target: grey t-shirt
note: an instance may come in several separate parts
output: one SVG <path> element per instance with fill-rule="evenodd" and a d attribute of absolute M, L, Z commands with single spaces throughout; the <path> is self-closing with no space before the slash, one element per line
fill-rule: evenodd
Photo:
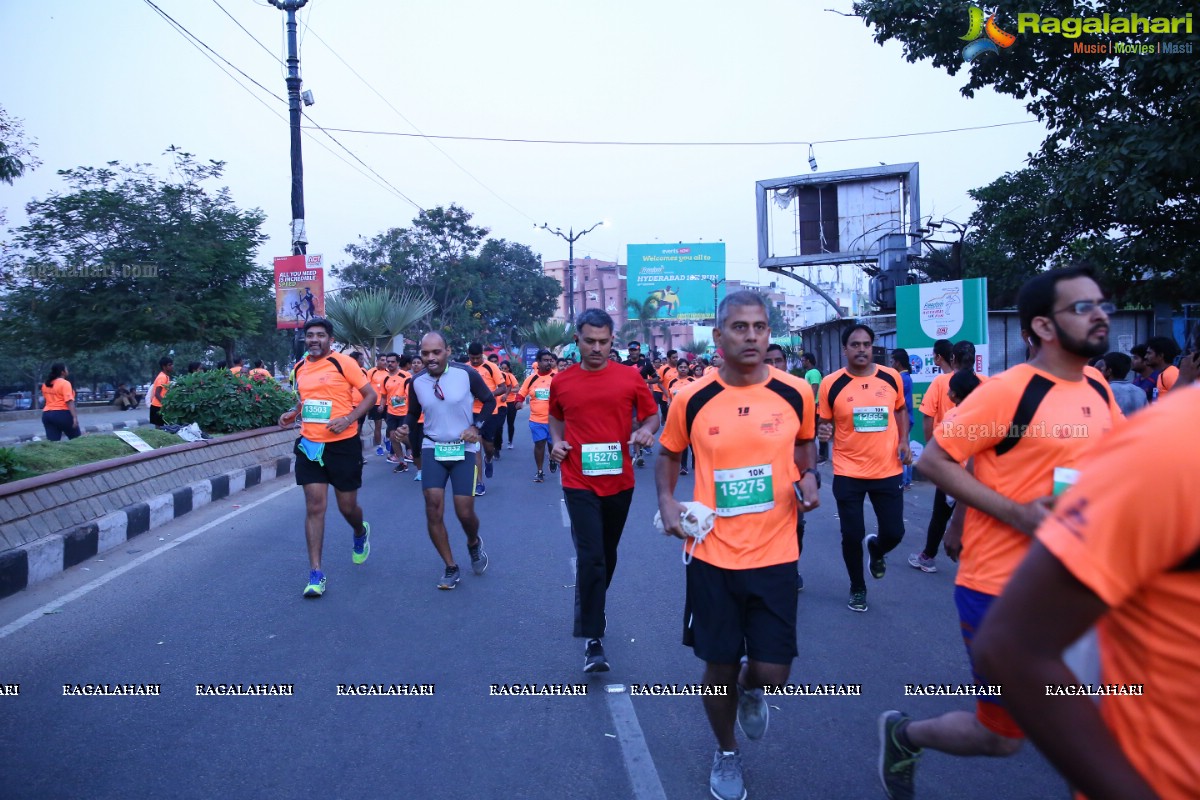
<path fill-rule="evenodd" d="M 482 418 L 489 419 L 495 409 L 496 399 L 478 372 L 470 366 L 451 362 L 437 380 L 424 369 L 412 378 L 409 388 L 407 424 L 411 431 L 423 412 L 425 416 L 422 449 L 433 447 L 435 442 L 450 442 L 459 440 L 464 430 L 474 424 L 473 405 L 476 398 L 483 403 Z M 466 444 L 466 452 L 477 452 L 479 444 Z M 435 383 L 440 388 L 443 399 L 438 399 L 435 389 Z"/>
<path fill-rule="evenodd" d="M 1147 405 L 1147 400 L 1145 391 L 1126 380 L 1114 380 L 1109 383 L 1115 400 L 1124 415 L 1128 416 Z"/>

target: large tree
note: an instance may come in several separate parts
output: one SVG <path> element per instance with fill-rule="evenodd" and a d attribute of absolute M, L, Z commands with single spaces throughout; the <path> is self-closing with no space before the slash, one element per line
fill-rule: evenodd
<path fill-rule="evenodd" d="M 982 206 L 970 220 L 977 232 L 972 238 L 983 257 L 1015 255 L 1029 271 L 1073 257 L 1086 257 L 1103 264 L 1132 297 L 1163 297 L 1164 283 L 1146 277 L 1170 278 L 1169 297 L 1175 299 L 1200 294 L 1200 254 L 1194 244 L 1200 239 L 1200 128 L 1188 121 L 1200 117 L 1200 61 L 1191 54 L 1116 55 L 1111 52 L 1113 41 L 1149 40 L 1200 47 L 1200 34 L 1134 35 L 1083 33 L 1075 37 L 1018 30 L 1016 11 L 1045 18 L 1146 17 L 1179 16 L 1184 7 L 1151 0 L 1097 0 L 1082 5 L 1075 0 L 1034 0 L 997 15 L 996 25 L 1017 38 L 1011 46 L 966 63 L 962 37 L 968 29 L 968 4 L 955 0 L 858 0 L 853 9 L 873 28 L 877 43 L 899 40 L 910 63 L 926 59 L 953 76 L 966 67 L 969 77 L 961 91 L 967 98 L 986 87 L 1024 101 L 1027 108 L 1050 132 L 1027 167 L 975 192 Z M 1076 45 L 1108 45 L 1109 53 L 1091 54 L 1076 51 Z"/>
<path fill-rule="evenodd" d="M 438 306 L 421 321 L 423 328 L 442 330 L 457 346 L 478 338 L 512 344 L 515 331 L 547 318 L 562 289 L 558 282 L 543 275 L 539 257 L 525 245 L 487 238 L 488 230 L 471 224 L 472 215 L 454 203 L 448 208 L 423 209 L 408 228 L 393 228 L 345 248 L 351 263 L 335 267 L 333 271 L 343 282 L 357 289 L 389 289 L 397 292 L 416 291 L 432 299 Z"/>
<path fill-rule="evenodd" d="M 12 185 L 16 180 L 27 172 L 37 168 L 41 163 L 33 152 L 37 142 L 28 138 L 25 134 L 22 120 L 11 116 L 0 105 L 0 182 Z M 0 208 L 0 226 L 6 224 L 5 208 Z"/>
<path fill-rule="evenodd" d="M 28 223 L 14 230 L 12 251 L 6 255 L 4 269 L 16 287 L 5 299 L 6 317 L 24 319 L 26 340 L 35 335 L 47 349 L 68 352 L 92 350 L 114 339 L 164 345 L 188 340 L 232 351 L 239 337 L 259 333 L 270 298 L 271 273 L 254 265 L 255 253 L 265 238 L 261 230 L 265 217 L 259 209 L 239 210 L 226 189 L 210 190 L 204 185 L 221 177 L 223 162 L 199 163 L 192 155 L 171 147 L 172 178 L 159 178 L 147 165 L 83 167 L 60 172 L 69 190 L 27 204 Z"/>

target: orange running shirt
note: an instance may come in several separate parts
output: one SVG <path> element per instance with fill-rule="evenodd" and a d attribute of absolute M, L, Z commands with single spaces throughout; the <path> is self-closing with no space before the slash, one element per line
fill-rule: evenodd
<path fill-rule="evenodd" d="M 1179 372 L 1179 368 L 1173 365 L 1168 365 L 1158 376 L 1156 384 L 1157 395 L 1160 399 L 1167 394 L 1174 386 L 1178 378 Z"/>
<path fill-rule="evenodd" d="M 406 370 L 397 370 L 395 376 L 388 374 L 384 381 L 379 401 L 384 405 L 386 414 L 396 416 L 405 416 L 407 412 L 407 404 L 408 388 L 411 376 Z"/>
<path fill-rule="evenodd" d="M 895 413 L 906 408 L 901 377 L 897 371 L 889 367 L 875 365 L 873 374 L 861 377 L 853 376 L 844 368 L 824 377 L 820 384 L 818 404 L 823 419 L 832 419 L 834 423 L 833 474 L 841 476 L 867 480 L 881 479 L 899 475 L 903 470 L 898 454 L 900 435 Z"/>
<path fill-rule="evenodd" d="M 75 394 L 69 381 L 61 377 L 54 380 L 50 386 L 42 385 L 41 390 L 45 403 L 42 411 L 68 411 L 68 402 L 75 400 Z"/>
<path fill-rule="evenodd" d="M 528 400 L 530 411 L 530 422 L 545 424 L 549 423 L 550 388 L 555 372 L 543 375 L 535 370 L 526 379 L 519 392 L 521 399 Z"/>
<path fill-rule="evenodd" d="M 478 367 L 474 367 L 483 379 L 489 390 L 494 393 L 503 380 L 501 376 L 499 368 L 489 362 L 485 359 Z M 475 400 L 473 404 L 473 413 L 477 414 L 482 411 L 483 403 L 479 400 Z M 500 401 L 497 397 L 497 409 L 499 406 Z"/>
<path fill-rule="evenodd" d="M 1100 703 L 1101 716 L 1133 765 L 1164 800 L 1195 799 L 1200 781 L 1200 684 L 1196 679 L 1200 648 L 1200 516 L 1195 507 L 1193 483 L 1200 464 L 1192 432 L 1200 412 L 1200 388 L 1182 389 L 1166 400 L 1138 414 L 1089 453 L 1077 484 L 1063 495 L 1055 513 L 1038 529 L 1038 538 L 1080 582 L 1093 591 L 1110 609 L 1098 622 L 1103 684 L 1144 684 L 1144 696 L 1105 696 Z M 1150 443 L 1177 442 L 1190 434 L 1192 446 L 1156 447 Z"/>
<path fill-rule="evenodd" d="M 387 369 L 381 369 L 377 367 L 372 367 L 365 372 L 372 386 L 375 390 L 378 398 L 382 401 L 385 393 L 384 388 L 384 382 L 389 374 Z"/>
<path fill-rule="evenodd" d="M 1077 470 L 1081 459 L 1122 417 L 1107 384 L 1089 377 L 1076 381 L 1063 380 L 1023 363 L 983 383 L 933 431 L 935 440 L 952 458 L 962 463 L 974 456 L 974 475 L 980 482 L 1016 502 L 1025 503 L 1055 493 L 1056 470 Z M 955 584 L 998 597 L 1030 545 L 1030 537 L 975 508 L 968 508 L 964 523 L 961 559 Z M 1042 395 L 1022 437 L 1007 437 L 1023 398 L 1028 405 L 1037 394 Z M 1058 483 L 1069 482 L 1070 473 L 1059 472 Z"/>
<path fill-rule="evenodd" d="M 325 358 L 314 362 L 308 357 L 297 363 L 293 372 L 294 382 L 302 404 L 301 425 L 301 435 L 314 442 L 331 442 L 350 438 L 358 435 L 358 423 L 353 423 L 339 434 L 330 433 L 327 423 L 333 419 L 349 415 L 361 400 L 361 394 L 356 390 L 366 387 L 370 382 L 360 366 L 351 358 L 339 353 L 331 353 Z M 340 372 L 334 365 L 334 360 L 341 368 Z"/>
<path fill-rule="evenodd" d="M 156 377 L 150 389 L 150 406 L 161 407 L 161 402 L 156 399 L 156 390 L 158 386 L 163 386 L 163 400 L 169 390 L 170 376 L 166 372 L 160 372 Z"/>
<path fill-rule="evenodd" d="M 270 379 L 272 376 L 268 370 L 264 368 L 254 368 L 249 373 L 249 378 L 252 379 L 258 377 L 262 379 Z"/>
<path fill-rule="evenodd" d="M 243 367 L 239 366 L 235 366 L 230 369 L 231 374 L 238 375 L 242 373 Z"/>
<path fill-rule="evenodd" d="M 948 411 L 956 406 L 948 397 L 950 373 L 941 373 L 935 377 L 925 390 L 918 410 L 928 418 L 932 419 L 934 425 L 940 424 Z"/>
<path fill-rule="evenodd" d="M 792 485 L 801 477 L 795 463 L 795 444 L 815 436 L 815 408 L 810 386 L 793 375 L 772 371 L 765 382 L 747 387 L 731 387 L 720 380 L 719 370 L 712 370 L 700 380 L 688 384 L 671 405 L 660 441 L 665 448 L 678 453 L 691 446 L 695 462 L 695 500 L 718 511 L 715 527 L 695 549 L 694 557 L 723 569 L 750 569 L 797 561 L 799 555 L 796 532 L 798 505 Z"/>

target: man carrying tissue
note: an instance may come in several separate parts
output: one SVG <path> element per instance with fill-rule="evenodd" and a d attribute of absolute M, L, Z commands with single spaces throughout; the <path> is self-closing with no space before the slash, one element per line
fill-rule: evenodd
<path fill-rule="evenodd" d="M 690 446 L 694 454 L 695 500 L 716 512 L 715 527 L 700 542 L 684 541 L 687 555 L 684 644 L 706 663 L 703 684 L 724 689 L 725 695 L 704 696 L 705 709 L 718 745 L 710 775 L 710 792 L 723 800 L 740 800 L 746 796 L 734 724 L 736 719 L 747 739 L 758 740 L 766 733 L 769 709 L 761 687 L 785 684 L 796 656 L 797 514 L 818 507 L 819 478 L 816 469 L 814 393 L 803 380 L 771 368 L 763 361 L 770 338 L 768 309 L 762 296 L 749 290 L 729 294 L 719 305 L 713 342 L 724 354 L 725 362 L 676 396 L 670 406 L 656 463 L 656 482 L 664 533 L 687 540 L 682 518 L 687 508 L 674 497 L 682 454 Z"/>

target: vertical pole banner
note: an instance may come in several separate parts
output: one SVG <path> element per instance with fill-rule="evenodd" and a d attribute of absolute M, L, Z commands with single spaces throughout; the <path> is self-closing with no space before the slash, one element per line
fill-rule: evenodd
<path fill-rule="evenodd" d="M 314 316 L 324 316 L 323 255 L 294 255 L 274 258 L 277 329 L 300 329 L 308 319 Z"/>
<path fill-rule="evenodd" d="M 984 278 L 903 286 L 897 287 L 896 347 L 907 349 L 910 359 L 914 406 L 918 408 L 928 386 L 940 371 L 933 363 L 933 343 L 939 339 L 947 339 L 953 342 L 968 340 L 976 347 L 975 372 L 988 375 L 988 345 L 987 288 Z M 914 408 L 911 412 L 912 426 L 910 438 L 923 443 L 923 418 Z"/>

